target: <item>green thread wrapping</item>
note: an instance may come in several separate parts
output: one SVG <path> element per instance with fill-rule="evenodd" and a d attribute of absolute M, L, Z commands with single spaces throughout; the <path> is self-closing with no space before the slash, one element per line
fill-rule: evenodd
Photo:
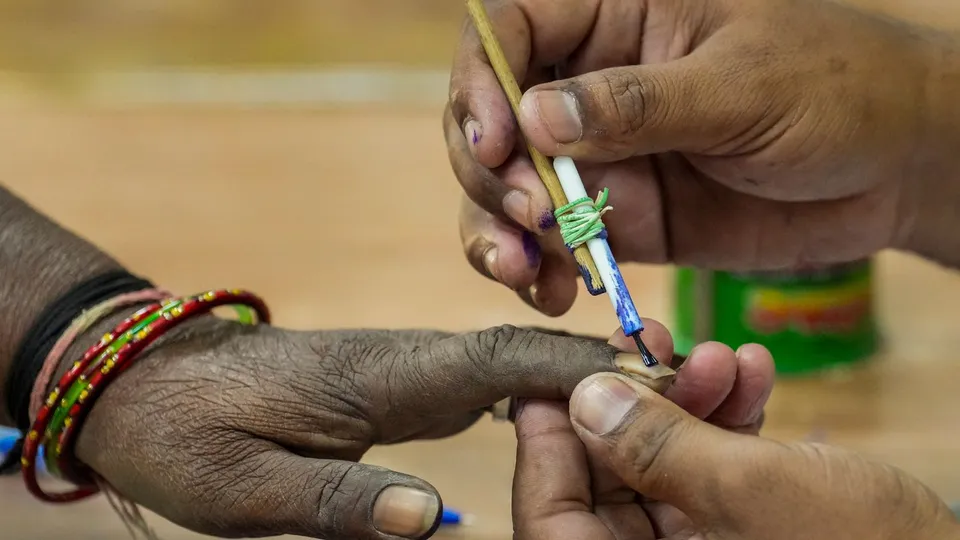
<path fill-rule="evenodd" d="M 601 217 L 613 208 L 605 205 L 608 199 L 609 190 L 605 187 L 599 194 L 596 200 L 585 197 L 572 201 L 556 210 L 555 214 L 563 240 L 567 247 L 572 250 L 601 234 L 606 229 Z"/>

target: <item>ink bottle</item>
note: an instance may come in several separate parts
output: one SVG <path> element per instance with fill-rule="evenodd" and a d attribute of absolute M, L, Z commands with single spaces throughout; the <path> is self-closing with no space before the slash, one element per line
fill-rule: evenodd
<path fill-rule="evenodd" d="M 852 263 L 780 272 L 760 272 L 744 273 L 714 272 L 684 268 L 677 269 L 674 287 L 675 303 L 674 334 L 677 352 L 687 355 L 695 344 L 705 341 L 719 341 L 735 349 L 744 343 L 758 343 L 768 347 L 774 358 L 778 374 L 785 375 L 810 373 L 867 359 L 878 350 L 879 339 L 874 310 L 873 267 L 871 259 Z"/>

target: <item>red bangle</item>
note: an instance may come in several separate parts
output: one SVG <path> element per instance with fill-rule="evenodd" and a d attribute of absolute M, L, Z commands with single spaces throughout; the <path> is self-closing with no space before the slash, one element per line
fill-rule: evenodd
<path fill-rule="evenodd" d="M 108 385 L 131 365 L 139 353 L 168 331 L 186 320 L 208 313 L 219 306 L 236 305 L 250 307 L 256 314 L 259 322 L 268 323 L 270 317 L 268 309 L 261 299 L 250 293 L 238 290 L 229 291 L 221 290 L 204 293 L 183 299 L 182 304 L 158 318 L 132 336 L 131 340 L 114 354 L 100 359 L 95 365 L 89 366 L 117 336 L 130 330 L 133 324 L 161 308 L 157 305 L 146 308 L 123 323 L 114 331 L 89 350 L 79 362 L 70 370 L 71 378 L 65 377 L 60 381 L 67 384 L 58 388 L 47 402 L 38 417 L 24 447 L 24 478 L 28 488 L 38 498 L 50 502 L 67 502 L 79 500 L 99 491 L 93 472 L 72 457 L 76 436 L 97 398 Z M 60 449 L 57 464 L 64 477 L 80 486 L 77 490 L 65 493 L 48 493 L 39 488 L 35 466 L 40 433 L 44 433 L 49 417 L 58 396 L 65 392 L 83 372 L 90 375 L 86 391 L 70 409 L 67 422 L 56 444 Z"/>
<path fill-rule="evenodd" d="M 131 293 L 126 293 L 110 299 L 84 312 L 72 322 L 70 327 L 57 341 L 44 362 L 43 367 L 34 384 L 29 410 L 31 423 L 35 418 L 36 413 L 42 406 L 47 389 L 52 381 L 55 372 L 67 350 L 79 336 L 101 320 L 111 315 L 120 309 L 128 306 L 152 302 L 156 303 L 175 296 L 168 292 L 156 289 L 148 289 Z"/>
<path fill-rule="evenodd" d="M 22 474 L 29 490 L 37 497 L 48 502 L 73 502 L 97 493 L 98 488 L 88 486 L 76 491 L 59 494 L 48 494 L 39 487 L 36 468 L 36 462 L 41 440 L 41 434 L 45 433 L 53 412 L 61 395 L 85 372 L 89 366 L 115 338 L 128 330 L 141 320 L 161 307 L 160 303 L 154 303 L 141 309 L 123 321 L 111 332 L 106 334 L 77 361 L 71 367 L 61 378 L 37 414 L 32 426 L 25 439 L 21 460 Z"/>

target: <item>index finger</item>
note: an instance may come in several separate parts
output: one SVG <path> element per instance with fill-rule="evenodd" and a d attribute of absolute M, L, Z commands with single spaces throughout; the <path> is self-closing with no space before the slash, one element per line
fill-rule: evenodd
<path fill-rule="evenodd" d="M 575 51 L 582 41 L 586 39 L 595 20 L 600 0 L 500 0 L 486 2 L 488 14 L 512 72 L 521 85 L 538 69 L 546 69 L 558 63 Z M 490 168 L 502 165 L 515 147 L 517 127 L 510 105 L 491 66 L 476 30 L 468 16 L 454 59 L 450 83 L 450 104 L 454 119 L 463 130 L 471 119 L 478 124 L 478 131 L 471 129 L 470 135 L 476 157 L 481 164 Z"/>
<path fill-rule="evenodd" d="M 618 372 L 621 365 L 636 363 L 640 355 L 625 353 L 610 345 L 594 339 L 554 335 L 510 326 L 500 326 L 479 332 L 454 335 L 402 355 L 385 368 L 391 376 L 392 409 L 415 415 L 434 415 L 439 411 L 451 413 L 479 410 L 510 397 L 555 400 L 567 400 L 580 381 L 598 372 Z M 654 321 L 644 320 L 649 348 L 656 354 L 664 354 L 666 347 L 673 347 L 667 329 Z"/>

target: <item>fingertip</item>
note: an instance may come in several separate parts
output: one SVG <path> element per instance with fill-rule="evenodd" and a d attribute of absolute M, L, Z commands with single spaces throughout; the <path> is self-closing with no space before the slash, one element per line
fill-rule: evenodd
<path fill-rule="evenodd" d="M 571 395 L 569 408 L 571 421 L 578 431 L 582 429 L 595 436 L 602 436 L 612 432 L 618 428 L 628 414 L 643 400 L 649 399 L 657 393 L 642 384 L 623 374 L 606 372 L 594 374 L 586 378 L 577 385 Z"/>
<path fill-rule="evenodd" d="M 374 528 L 383 534 L 416 540 L 429 538 L 435 533 L 442 521 L 443 507 L 442 499 L 434 487 L 414 477 L 408 477 L 405 482 L 387 486 L 376 496 L 371 513 Z M 416 483 L 416 487 L 405 484 Z"/>
<path fill-rule="evenodd" d="M 499 282 L 503 281 L 501 272 L 500 271 L 500 260 L 498 247 L 494 244 L 490 244 L 486 250 L 483 253 L 481 258 L 483 267 L 488 274 L 495 280 Z"/>
<path fill-rule="evenodd" d="M 687 363 L 694 366 L 703 365 L 722 365 L 725 371 L 733 371 L 737 366 L 737 357 L 732 348 L 720 342 L 712 341 L 697 344 L 690 352 L 687 358 Z"/>
<path fill-rule="evenodd" d="M 535 239 L 527 232 L 510 231 L 509 234 L 502 232 L 495 235 L 496 246 L 494 255 L 489 255 L 496 258 L 495 264 L 497 269 L 495 274 L 496 280 L 513 290 L 520 290 L 532 286 L 537 278 L 540 270 L 541 255 L 540 248 Z"/>
<path fill-rule="evenodd" d="M 557 224 L 553 214 L 553 208 L 549 193 L 543 183 L 535 167 L 530 159 L 520 156 L 510 160 L 498 171 L 505 186 L 514 189 L 503 198 L 504 213 L 526 229 L 539 235 L 548 232 Z"/>
<path fill-rule="evenodd" d="M 541 272 L 534 284 L 529 289 L 530 297 L 535 307 L 544 314 L 551 317 L 558 317 L 563 315 L 571 309 L 574 303 L 578 290 L 576 278 L 541 266 Z"/>
<path fill-rule="evenodd" d="M 488 213 L 470 203 L 468 209 L 470 213 L 461 215 L 461 236 L 466 256 L 471 265 L 480 273 L 514 290 L 521 290 L 532 285 L 539 271 L 541 255 L 540 248 L 532 234 L 519 230 L 502 219 Z"/>
<path fill-rule="evenodd" d="M 471 131 L 467 136 L 467 140 L 473 154 L 482 166 L 492 169 L 502 166 L 510 157 L 516 144 L 516 130 L 511 117 L 507 119 L 491 117 L 485 121 L 476 123 L 476 131 Z M 493 111 L 488 111 L 490 116 L 498 113 Z"/>
<path fill-rule="evenodd" d="M 773 390 L 776 372 L 774 361 L 769 350 L 759 344 L 747 344 L 739 348 L 736 352 L 738 367 L 735 383 L 728 398 L 710 418 L 719 424 L 735 428 L 748 428 L 753 432 L 759 431 L 764 408 Z"/>
<path fill-rule="evenodd" d="M 775 361 L 770 351 L 764 346 L 757 344 L 751 343 L 743 345 L 735 352 L 740 368 L 745 369 L 766 379 L 773 380 L 775 376 Z"/>
<path fill-rule="evenodd" d="M 588 391 L 592 386 L 597 385 L 605 387 L 622 383 L 628 385 L 632 391 L 642 397 L 652 397 L 657 393 L 644 385 L 621 373 L 610 371 L 594 373 L 580 381 L 571 394 L 569 402 L 569 408 L 572 413 L 576 407 L 582 404 L 582 400 L 590 398 Z"/>
<path fill-rule="evenodd" d="M 698 345 L 692 350 L 682 368 L 678 371 L 676 379 L 671 387 L 664 395 L 697 418 L 704 419 L 714 412 L 724 401 L 731 392 L 737 379 L 738 367 L 737 357 L 731 348 L 719 342 L 706 342 Z"/>
<path fill-rule="evenodd" d="M 556 155 L 560 146 L 557 140 L 552 136 L 544 119 L 541 115 L 537 92 L 539 87 L 534 87 L 523 94 L 519 107 L 518 123 L 527 141 L 541 152 L 547 155 Z"/>
<path fill-rule="evenodd" d="M 471 153 L 474 157 L 479 159 L 478 152 L 479 154 L 478 148 L 483 135 L 483 127 L 480 122 L 472 118 L 468 118 L 468 119 L 464 126 L 463 131 Z"/>
<path fill-rule="evenodd" d="M 436 534 L 443 523 L 444 505 L 442 498 L 439 493 L 436 494 L 438 505 L 436 515 L 432 524 L 423 535 L 422 535 L 416 540 L 426 540 L 433 537 Z"/>
<path fill-rule="evenodd" d="M 674 353 L 674 343 L 671 334 L 665 325 L 654 319 L 641 318 L 644 328 L 641 334 L 641 339 L 658 361 L 665 365 L 670 366 L 672 362 Z M 635 353 L 639 352 L 637 345 L 633 338 L 625 335 L 623 329 L 619 328 L 609 339 L 608 343 L 624 352 Z"/>

